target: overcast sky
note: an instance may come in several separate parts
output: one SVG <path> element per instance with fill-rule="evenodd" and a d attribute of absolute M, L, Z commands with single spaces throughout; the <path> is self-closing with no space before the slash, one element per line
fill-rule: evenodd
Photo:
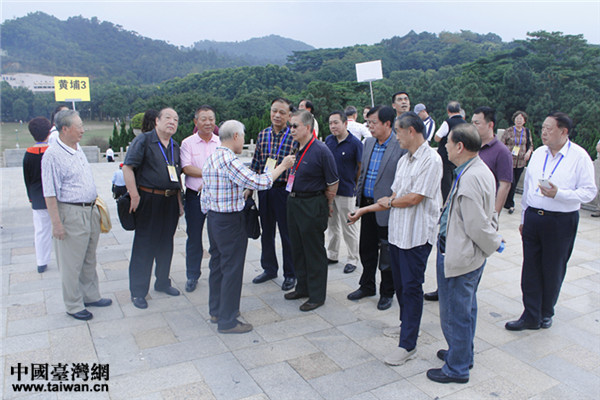
<path fill-rule="evenodd" d="M 405 36 L 409 31 L 439 33 L 443 31 L 458 32 L 462 29 L 484 34 L 490 32 L 498 34 L 503 40 L 525 39 L 527 33 L 539 30 L 560 31 L 566 34 L 582 34 L 589 43 L 600 44 L 600 0 L 591 0 L 575 2 L 559 1 L 370 1 L 261 1 L 111 1 L 59 0 L 49 1 L 1 0 L 2 21 L 24 16 L 31 12 L 40 11 L 53 15 L 62 20 L 79 15 L 88 18 L 96 16 L 102 21 L 108 21 L 146 37 L 167 41 L 175 45 L 189 46 L 198 40 L 237 41 L 274 34 L 302 41 L 318 48 L 344 47 L 359 44 L 373 44 L 394 36 Z"/>

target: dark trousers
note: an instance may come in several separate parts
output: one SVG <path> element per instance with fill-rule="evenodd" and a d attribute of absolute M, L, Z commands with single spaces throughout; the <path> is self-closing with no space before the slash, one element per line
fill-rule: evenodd
<path fill-rule="evenodd" d="M 186 254 L 186 275 L 187 279 L 199 279 L 201 272 L 201 264 L 203 256 L 202 233 L 203 227 L 205 222 L 206 216 L 201 210 L 200 201 L 200 197 L 196 191 L 190 189 L 186 189 L 184 206 L 187 229 Z"/>
<path fill-rule="evenodd" d="M 117 199 L 128 192 L 126 186 L 118 186 L 113 184 L 112 188 L 113 196 L 114 199 Z"/>
<path fill-rule="evenodd" d="M 441 181 L 441 185 L 442 199 L 445 204 L 445 202 L 451 189 L 452 184 L 453 172 L 456 166 L 448 160 L 443 158 L 443 175 Z"/>
<path fill-rule="evenodd" d="M 361 217 L 361 225 L 359 247 L 359 253 L 363 269 L 359 284 L 362 290 L 369 293 L 376 293 L 376 272 L 380 264 L 381 272 L 380 295 L 387 297 L 394 297 L 394 283 L 389 261 L 390 259 L 388 239 L 388 226 L 378 226 L 375 213 L 367 213 Z"/>
<path fill-rule="evenodd" d="M 523 296 L 524 312 L 523 316 L 525 320 L 534 324 L 540 323 L 542 318 L 554 316 L 554 307 L 557 301 L 562 283 L 566 273 L 567 263 L 573 250 L 579 218 L 578 211 L 567 213 L 558 213 L 539 215 L 537 211 L 529 207 L 525 213 L 522 235 L 523 251 L 523 263 L 521 285 Z"/>
<path fill-rule="evenodd" d="M 136 226 L 129 267 L 131 297 L 145 297 L 148 293 L 153 263 L 156 262 L 155 274 L 156 278 L 155 289 L 163 290 L 172 285 L 169 276 L 173 250 L 173 237 L 177 226 L 179 215 L 179 207 L 177 196 L 166 197 L 161 195 L 148 193 L 140 191 L 140 202 L 135 214 Z"/>
<path fill-rule="evenodd" d="M 394 245 L 390 245 L 392 271 L 395 291 L 400 303 L 401 310 L 400 314 L 401 328 L 399 346 L 409 351 L 415 348 L 417 343 L 418 333 L 422 315 L 423 307 L 423 291 L 422 287 L 424 280 L 424 275 L 428 257 L 433 246 L 429 243 L 409 249 L 401 249 Z"/>
<path fill-rule="evenodd" d="M 259 202 L 259 212 L 262 230 L 261 239 L 261 266 L 268 275 L 276 276 L 278 271 L 278 264 L 275 247 L 275 236 L 276 226 L 278 227 L 282 245 L 283 263 L 283 274 L 285 278 L 295 278 L 293 261 L 292 260 L 290 238 L 288 232 L 288 224 L 286 212 L 286 206 L 288 197 L 288 193 L 283 186 L 275 186 L 268 190 L 258 192 Z"/>
<path fill-rule="evenodd" d="M 511 184 L 510 190 L 508 194 L 507 198 L 505 202 L 504 208 L 509 209 L 515 206 L 514 199 L 515 190 L 522 174 L 524 167 L 520 167 L 522 168 L 513 168 L 513 180 Z"/>
<path fill-rule="evenodd" d="M 309 198 L 288 198 L 287 207 L 287 215 L 292 246 L 292 252 L 297 280 L 296 291 L 309 296 L 309 301 L 313 303 L 321 303 L 325 302 L 328 270 L 326 249 L 324 243 L 324 233 L 327 227 L 329 210 L 326 197 L 321 195 Z"/>
<path fill-rule="evenodd" d="M 210 246 L 209 250 L 211 257 L 209 264 L 210 273 L 209 278 L 209 312 L 211 316 L 218 316 L 218 329 L 229 329 L 235 327 L 237 323 L 237 315 L 239 311 L 244 266 L 248 239 L 245 228 L 245 217 L 243 212 L 221 213 L 209 211 L 207 218 L 207 227 Z"/>

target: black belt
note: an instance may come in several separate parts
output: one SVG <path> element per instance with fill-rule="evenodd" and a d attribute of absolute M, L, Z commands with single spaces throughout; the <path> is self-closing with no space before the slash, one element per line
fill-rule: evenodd
<path fill-rule="evenodd" d="M 95 201 L 87 203 L 83 202 L 62 202 L 65 204 L 74 205 L 84 207 L 88 207 L 93 206 L 95 205 Z"/>
<path fill-rule="evenodd" d="M 272 186 L 273 188 L 278 187 L 284 187 L 288 184 L 285 182 L 274 182 Z"/>
<path fill-rule="evenodd" d="M 196 195 L 194 196 L 199 196 L 201 192 L 202 191 L 196 191 L 192 189 L 188 188 L 186 188 L 186 195 L 189 191 L 190 194 Z"/>
<path fill-rule="evenodd" d="M 374 198 L 366 197 L 363 196 L 361 199 L 361 207 L 371 205 L 375 203 Z"/>
<path fill-rule="evenodd" d="M 296 198 L 309 198 L 318 196 L 323 194 L 325 192 L 321 191 L 316 191 L 312 192 L 292 192 L 288 195 L 291 197 Z"/>
<path fill-rule="evenodd" d="M 569 212 L 563 212 L 547 211 L 542 209 L 538 209 L 533 207 L 528 207 L 527 210 L 535 213 L 541 216 L 563 216 L 568 215 L 574 213 L 578 212 L 577 211 Z"/>

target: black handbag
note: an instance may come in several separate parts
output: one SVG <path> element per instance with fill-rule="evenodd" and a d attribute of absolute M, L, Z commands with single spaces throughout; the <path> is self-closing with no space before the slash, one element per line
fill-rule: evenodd
<path fill-rule="evenodd" d="M 131 213 L 129 212 L 131 201 L 129 193 L 127 193 L 117 198 L 117 207 L 119 219 L 121 224 L 124 229 L 130 231 L 135 229 L 135 213 Z"/>
<path fill-rule="evenodd" d="M 249 239 L 259 239 L 261 232 L 259 220 L 259 212 L 255 203 L 252 197 L 248 197 L 245 203 L 244 210 L 246 229 L 247 234 Z"/>

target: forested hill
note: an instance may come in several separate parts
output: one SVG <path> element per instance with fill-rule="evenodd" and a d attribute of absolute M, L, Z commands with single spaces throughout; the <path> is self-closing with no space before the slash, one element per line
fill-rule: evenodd
<path fill-rule="evenodd" d="M 238 46 L 238 55 L 210 49 L 193 49 L 174 46 L 163 41 L 150 39 L 111 23 L 94 18 L 72 17 L 64 21 L 41 12 L 35 12 L 21 18 L 5 21 L 2 25 L 2 73 L 28 72 L 55 75 L 90 76 L 97 82 L 110 82 L 123 84 L 142 83 L 158 83 L 176 77 L 183 77 L 190 73 L 197 73 L 210 70 L 251 65 L 267 65 L 272 54 L 281 59 L 281 65 L 285 62 L 280 53 L 285 50 L 289 54 L 294 50 L 303 50 L 311 47 L 303 43 L 279 37 L 266 38 L 247 41 L 245 46 Z M 250 58 L 243 54 L 250 51 L 269 56 L 262 59 L 258 57 Z"/>
<path fill-rule="evenodd" d="M 263 37 L 251 39 L 239 42 L 221 42 L 205 40 L 194 43 L 193 48 L 197 50 L 214 51 L 220 54 L 225 54 L 236 57 L 240 57 L 244 59 L 252 65 L 262 65 L 271 64 L 282 65 L 286 63 L 289 56 L 296 51 L 306 51 L 313 50 L 315 48 L 303 42 L 275 35 L 271 35 Z"/>

